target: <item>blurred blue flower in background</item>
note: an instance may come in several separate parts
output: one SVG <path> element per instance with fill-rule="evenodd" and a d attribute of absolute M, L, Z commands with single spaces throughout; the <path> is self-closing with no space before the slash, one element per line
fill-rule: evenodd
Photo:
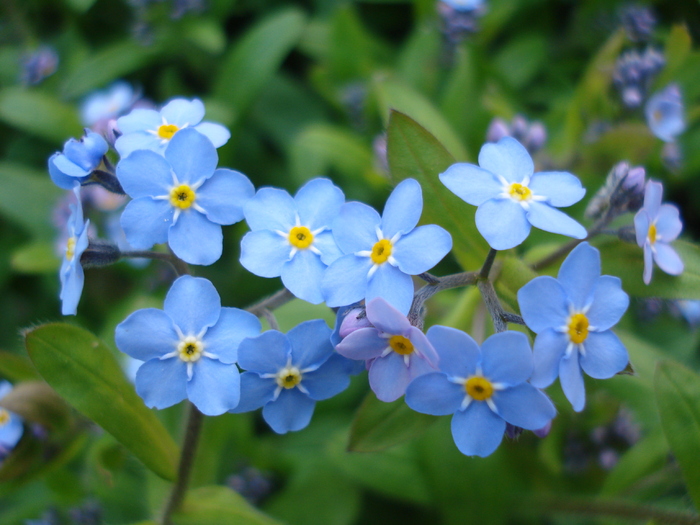
<path fill-rule="evenodd" d="M 567 172 L 544 172 L 534 173 L 534 165 L 531 156 L 518 141 L 510 137 L 504 137 L 495 144 L 489 143 L 483 145 L 479 154 L 479 164 L 455 163 L 439 176 L 446 187 L 469 204 L 477 206 L 476 227 L 493 249 L 503 250 L 515 247 L 526 239 L 532 226 L 548 231 L 581 239 L 586 237 L 587 233 L 584 227 L 556 208 L 570 206 L 583 198 L 585 191 L 577 177 Z"/>
<path fill-rule="evenodd" d="M 76 203 L 71 205 L 71 214 L 68 220 L 67 227 L 68 236 L 59 275 L 61 284 L 60 298 L 62 302 L 62 315 L 75 315 L 84 285 L 84 273 L 80 260 L 83 253 L 87 248 L 89 243 L 88 236 L 89 220 L 84 222 L 80 190 L 80 185 L 76 182 L 73 191 L 76 198 Z"/>
<path fill-rule="evenodd" d="M 321 283 L 326 267 L 342 255 L 331 233 L 331 225 L 344 201 L 344 193 L 328 179 L 319 178 L 307 182 L 293 198 L 284 190 L 273 188 L 262 188 L 244 207 L 245 217 L 252 231 L 242 238 L 240 263 L 251 272 L 262 277 L 274 277 L 281 276 L 284 286 L 297 297 L 317 305 L 324 300 Z"/>
<path fill-rule="evenodd" d="M 133 88 L 129 83 L 123 81 L 119 81 L 114 83 L 104 90 L 94 92 L 84 99 L 80 109 L 81 119 L 84 125 L 88 126 L 92 126 L 101 121 L 117 118 L 131 107 L 137 98 L 137 94 Z"/>
<path fill-rule="evenodd" d="M 562 264 L 557 278 L 546 276 L 536 277 L 519 290 L 517 296 L 522 316 L 527 326 L 538 334 L 534 344 L 534 371 L 530 381 L 535 387 L 542 388 L 547 387 L 559 376 L 564 393 L 572 404 L 575 411 L 581 411 L 585 404 L 585 388 L 581 371 L 596 379 L 607 379 L 622 371 L 629 361 L 627 350 L 611 329 L 620 319 L 629 306 L 629 298 L 622 289 L 620 278 L 601 274 L 600 251 L 586 243 L 581 243 L 568 256 Z"/>
<path fill-rule="evenodd" d="M 245 338 L 257 335 L 262 327 L 254 315 L 236 308 L 222 308 L 219 295 L 210 280 L 184 275 L 175 281 L 166 296 L 163 310 L 153 308 L 141 309 L 131 314 L 116 328 L 115 341 L 119 350 L 140 361 L 145 361 L 137 371 L 135 381 L 137 392 L 149 407 L 161 409 L 171 406 L 187 398 L 205 415 L 219 415 L 238 405 L 240 394 L 240 377 L 236 364 L 239 344 Z"/>
<path fill-rule="evenodd" d="M 48 165 L 51 178 L 56 185 L 63 189 L 72 189 L 76 182 L 82 183 L 88 179 L 93 171 L 101 164 L 102 160 L 108 149 L 108 145 L 104 138 L 99 134 L 89 130 L 85 130 L 85 136 L 78 140 L 71 138 L 66 142 L 62 153 L 56 153 L 49 158 Z"/>
<path fill-rule="evenodd" d="M 5 457 L 12 451 L 20 439 L 23 433 L 23 420 L 17 415 L 10 411 L 0 407 L 0 464 Z M 0 380 L 0 400 L 4 397 L 11 391 L 13 387 L 8 381 Z"/>
<path fill-rule="evenodd" d="M 281 434 L 302 429 L 309 424 L 317 401 L 327 399 L 343 391 L 349 384 L 347 360 L 336 353 L 330 341 L 331 331 L 323 320 L 312 320 L 301 323 L 286 334 L 273 330 L 265 332 L 259 336 L 245 339 L 240 344 L 237 363 L 246 371 L 241 376 L 241 400 L 233 412 L 244 412 L 263 407 L 263 417 L 274 431 Z"/>
<path fill-rule="evenodd" d="M 123 134 L 116 140 L 115 148 L 123 159 L 135 150 L 148 149 L 163 154 L 170 140 L 181 130 L 189 128 L 195 130 L 208 138 L 216 148 L 225 144 L 230 137 L 230 132 L 222 125 L 209 122 L 201 122 L 205 113 L 204 105 L 200 100 L 194 99 L 190 101 L 183 99 L 174 99 L 167 104 L 159 111 L 148 109 L 136 109 L 117 120 L 118 129 Z"/>
<path fill-rule="evenodd" d="M 679 211 L 676 206 L 669 204 L 662 204 L 663 187 L 660 183 L 651 180 L 647 182 L 645 191 L 644 204 L 635 216 L 634 221 L 637 243 L 644 251 L 644 271 L 643 278 L 646 285 L 651 282 L 653 267 L 652 259 L 665 272 L 671 275 L 680 275 L 684 269 L 684 263 L 670 244 L 680 235 L 683 226 L 679 216 Z"/>
<path fill-rule="evenodd" d="M 662 140 L 666 142 L 673 142 L 677 136 L 681 134 L 685 129 L 685 123 L 684 106 L 679 86 L 676 84 L 670 84 L 666 88 L 650 97 L 645 107 L 645 112 L 648 125 L 654 135 Z"/>
<path fill-rule="evenodd" d="M 152 151 L 141 150 L 120 161 L 117 167 L 117 175 L 126 193 L 134 199 L 126 207 L 120 220 L 129 244 L 138 250 L 148 249 L 155 244 L 167 242 L 177 257 L 191 264 L 210 265 L 221 257 L 223 236 L 221 225 L 230 225 L 243 219 L 243 205 L 254 195 L 254 187 L 245 175 L 228 169 L 216 169 L 218 158 L 215 148 L 205 136 L 192 129 L 186 129 L 176 135 L 170 142 L 163 157 Z"/>
<path fill-rule="evenodd" d="M 43 45 L 22 59 L 22 66 L 21 79 L 24 84 L 29 85 L 36 85 L 40 83 L 47 77 L 55 73 L 58 67 L 59 61 L 59 56 L 55 49 L 51 46 Z"/>
<path fill-rule="evenodd" d="M 412 303 L 414 291 L 411 275 L 417 275 L 427 271 L 437 264 L 452 248 L 451 234 L 438 225 L 427 225 L 416 227 L 422 211 L 422 191 L 419 183 L 413 179 L 406 179 L 395 188 L 386 203 L 382 217 L 373 208 L 358 202 L 350 202 L 343 205 L 332 229 L 335 240 L 344 255 L 329 266 L 323 280 L 323 287 L 328 307 L 346 306 L 364 299 L 369 301 L 376 297 L 382 297 L 403 313 L 407 314 Z"/>
<path fill-rule="evenodd" d="M 427 337 L 434 347 L 439 357 L 439 372 L 432 372 L 414 379 L 406 390 L 406 402 L 414 411 L 434 415 L 453 415 L 451 427 L 454 441 L 460 451 L 466 455 L 489 456 L 499 445 L 506 429 L 506 423 L 529 430 L 543 429 L 556 414 L 554 406 L 545 394 L 527 382 L 533 370 L 533 358 L 527 338 L 523 333 L 508 331 L 495 334 L 484 341 L 481 349 L 469 335 L 459 330 L 442 326 L 432 326 L 427 333 Z"/>

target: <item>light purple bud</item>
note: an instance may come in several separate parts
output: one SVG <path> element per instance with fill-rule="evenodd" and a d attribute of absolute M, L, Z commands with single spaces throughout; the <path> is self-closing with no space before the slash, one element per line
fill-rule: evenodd
<path fill-rule="evenodd" d="M 635 192 L 639 192 L 643 194 L 645 186 L 646 180 L 645 182 L 646 173 L 644 167 L 639 166 L 633 168 L 628 171 L 627 176 L 622 183 L 622 187 L 626 190 Z"/>
<path fill-rule="evenodd" d="M 528 121 L 521 115 L 516 115 L 513 119 L 511 123 L 511 132 L 512 136 L 522 142 L 522 141 L 528 130 Z"/>
<path fill-rule="evenodd" d="M 542 438 L 546 437 L 550 432 L 552 427 L 552 420 L 550 420 L 545 426 L 540 429 L 532 431 L 537 437 Z"/>
<path fill-rule="evenodd" d="M 339 332 L 340 337 L 344 339 L 346 337 L 351 333 L 359 329 L 364 328 L 371 327 L 372 325 L 366 316 L 364 308 L 356 308 L 347 313 L 341 325 Z"/>
<path fill-rule="evenodd" d="M 492 120 L 487 131 L 486 142 L 498 142 L 502 138 L 510 135 L 510 129 L 507 123 L 502 119 L 497 117 Z"/>
<path fill-rule="evenodd" d="M 543 147 L 546 141 L 547 137 L 546 129 L 542 123 L 538 122 L 534 122 L 530 127 L 525 137 L 524 145 L 532 154 Z"/>

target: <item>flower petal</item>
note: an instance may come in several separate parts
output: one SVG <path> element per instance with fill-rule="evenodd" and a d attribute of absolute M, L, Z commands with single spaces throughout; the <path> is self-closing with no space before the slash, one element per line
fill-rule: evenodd
<path fill-rule="evenodd" d="M 652 250 L 650 245 L 647 241 L 643 246 L 644 269 L 643 274 L 643 282 L 648 285 L 651 281 L 653 270 L 653 259 Z"/>
<path fill-rule="evenodd" d="M 404 394 L 406 389 L 412 378 L 402 356 L 394 352 L 390 352 L 386 357 L 379 357 L 373 360 L 369 370 L 369 384 L 379 400 L 386 402 L 392 402 L 399 398 Z"/>
<path fill-rule="evenodd" d="M 460 198 L 469 204 L 479 206 L 488 200 L 492 199 L 501 194 L 503 184 L 490 172 L 473 164 L 461 163 L 456 163 L 451 166 L 443 173 L 439 175 L 441 182 L 451 191 Z"/>
<path fill-rule="evenodd" d="M 84 285 L 84 270 L 77 260 L 73 264 L 69 265 L 67 271 L 61 273 L 61 286 L 60 299 L 62 303 L 61 311 L 63 315 L 77 315 L 77 307 L 79 303 Z"/>
<path fill-rule="evenodd" d="M 413 380 L 406 389 L 405 400 L 409 407 L 418 412 L 437 416 L 453 414 L 458 411 L 465 396 L 464 388 L 449 381 L 444 373 L 434 372 L 422 375 Z"/>
<path fill-rule="evenodd" d="M 366 303 L 366 309 L 367 317 L 374 327 L 387 334 L 407 336 L 412 326 L 405 315 L 400 312 L 390 304 L 383 297 L 378 297 Z"/>
<path fill-rule="evenodd" d="M 203 103 L 198 99 L 189 100 L 178 98 L 170 101 L 162 108 L 160 114 L 165 119 L 168 124 L 174 124 L 181 128 L 188 125 L 193 126 L 199 123 L 205 115 L 205 109 Z"/>
<path fill-rule="evenodd" d="M 544 203 L 532 201 L 529 204 L 529 210 L 527 214 L 527 219 L 531 225 L 548 232 L 560 234 L 579 239 L 583 239 L 587 237 L 588 233 L 584 227 L 576 221 L 564 213 Z"/>
<path fill-rule="evenodd" d="M 115 143 L 115 148 L 122 159 L 129 157 L 134 152 L 142 150 L 149 150 L 161 155 L 163 154 L 166 146 L 159 137 L 145 131 L 135 131 L 118 137 Z"/>
<path fill-rule="evenodd" d="M 369 280 L 367 286 L 366 301 L 370 301 L 376 297 L 382 297 L 399 311 L 405 315 L 409 312 L 413 300 L 414 290 L 413 282 L 411 277 L 403 272 L 387 263 L 383 263 L 375 272 Z"/>
<path fill-rule="evenodd" d="M 349 386 L 350 381 L 347 369 L 348 367 L 347 360 L 338 354 L 333 353 L 329 359 L 317 370 L 303 375 L 302 384 L 305 389 L 309 392 L 309 397 L 314 400 L 318 401 L 330 398 L 345 390 Z"/>
<path fill-rule="evenodd" d="M 264 187 L 260 189 L 244 206 L 243 210 L 247 222 L 252 231 L 263 230 L 277 230 L 286 233 L 296 224 L 296 218 L 297 210 L 295 200 L 285 191 L 280 189 Z"/>
<path fill-rule="evenodd" d="M 274 431 L 279 434 L 283 434 L 292 431 L 297 431 L 306 427 L 310 422 L 315 406 L 315 402 L 296 388 L 291 389 L 283 389 L 278 398 L 274 401 L 267 403 L 263 409 L 263 418 Z"/>
<path fill-rule="evenodd" d="M 476 455 L 482 457 L 488 456 L 497 449 L 502 440 L 506 425 L 504 420 L 492 412 L 485 402 L 475 401 L 465 410 L 456 411 L 452 419 L 451 428 L 454 441 L 458 449 L 464 454 L 470 456 Z"/>
<path fill-rule="evenodd" d="M 186 275 L 178 278 L 173 284 L 167 294 L 164 303 L 164 310 L 185 336 L 196 336 L 205 328 L 211 327 L 218 321 L 221 310 L 221 304 L 219 295 L 212 283 L 206 279 Z"/>
<path fill-rule="evenodd" d="M 168 238 L 168 231 L 172 223 L 173 215 L 173 208 L 166 200 L 155 200 L 150 197 L 139 197 L 129 202 L 121 215 L 120 223 L 129 244 L 136 250 L 145 250 L 150 248 L 155 244 L 166 242 Z"/>
<path fill-rule="evenodd" d="M 684 264 L 674 249 L 668 244 L 657 242 L 654 247 L 655 249 L 653 258 L 657 265 L 666 273 L 672 275 L 680 275 L 684 269 Z"/>
<path fill-rule="evenodd" d="M 585 351 L 581 353 L 579 360 L 581 368 L 590 376 L 596 379 L 607 379 L 622 371 L 627 365 L 629 361 L 627 350 L 617 336 L 610 329 L 602 332 L 590 332 L 583 344 Z"/>
<path fill-rule="evenodd" d="M 174 405 L 187 398 L 187 371 L 185 363 L 176 357 L 163 360 L 153 358 L 141 365 L 136 374 L 135 384 L 137 392 L 149 408 L 163 409 Z"/>
<path fill-rule="evenodd" d="M 663 186 L 661 183 L 651 180 L 646 183 L 643 209 L 647 212 L 650 218 L 655 219 L 658 215 L 662 200 L 663 194 Z"/>
<path fill-rule="evenodd" d="M 532 353 L 527 336 L 521 332 L 505 331 L 491 336 L 485 340 L 481 347 L 482 355 L 482 368 L 485 376 L 491 381 L 513 386 L 525 382 L 531 376 L 533 369 L 533 360 Z"/>
<path fill-rule="evenodd" d="M 231 136 L 230 131 L 224 126 L 220 124 L 209 122 L 202 122 L 193 128 L 205 136 L 211 141 L 215 148 L 218 148 L 227 143 Z"/>
<path fill-rule="evenodd" d="M 533 350 L 534 370 L 529 382 L 534 386 L 540 388 L 544 388 L 552 384 L 559 374 L 560 368 L 560 363 L 565 354 L 569 341 L 568 335 L 554 330 L 550 328 L 544 330 L 538 334 L 535 340 Z"/>
<path fill-rule="evenodd" d="M 321 254 L 321 260 L 327 267 L 343 255 L 335 240 L 331 231 L 324 231 L 314 236 L 313 245 Z"/>
<path fill-rule="evenodd" d="M 168 244 L 176 255 L 187 263 L 199 265 L 211 265 L 221 257 L 223 246 L 223 237 L 221 225 L 212 222 L 203 214 L 193 209 L 189 209 L 181 213 L 175 224 L 170 227 L 168 234 Z"/>
<path fill-rule="evenodd" d="M 272 400 L 275 391 L 277 387 L 275 380 L 270 378 L 264 379 L 254 372 L 245 372 L 240 375 L 240 400 L 237 406 L 229 412 L 238 413 L 251 411 L 260 408 Z"/>
<path fill-rule="evenodd" d="M 439 357 L 439 369 L 450 377 L 467 377 L 474 374 L 481 359 L 481 352 L 475 341 L 463 331 L 444 326 L 434 325 L 428 331 L 426 335 Z"/>
<path fill-rule="evenodd" d="M 531 177 L 534 171 L 534 165 L 531 157 L 527 150 L 516 140 L 510 137 L 503 137 L 496 143 L 487 143 L 482 146 L 478 158 L 479 166 L 498 176 L 505 178 L 507 182 L 511 183 L 516 182 L 521 183 L 526 177 Z"/>
<path fill-rule="evenodd" d="M 527 326 L 537 334 L 548 328 L 564 326 L 569 313 L 567 296 L 560 282 L 549 276 L 539 276 L 529 282 L 518 291 L 517 296 L 521 314 Z"/>
<path fill-rule="evenodd" d="M 290 261 L 286 262 L 281 269 L 281 276 L 284 286 L 295 296 L 312 304 L 321 304 L 324 300 L 322 285 L 322 280 L 327 267 L 321 260 L 319 256 L 309 250 L 305 249 L 297 252 Z"/>
<path fill-rule="evenodd" d="M 331 307 L 347 306 L 365 298 L 367 287 L 367 275 L 372 263 L 368 257 L 360 257 L 350 254 L 339 258 L 330 265 L 326 270 L 322 283 L 327 305 Z"/>
<path fill-rule="evenodd" d="M 165 151 L 165 158 L 170 164 L 180 183 L 193 184 L 210 178 L 215 171 L 218 161 L 218 156 L 215 148 L 208 138 L 193 129 L 183 129 L 175 134 L 170 141 Z"/>
<path fill-rule="evenodd" d="M 294 198 L 298 211 L 301 223 L 313 231 L 322 228 L 330 229 L 333 221 L 339 213 L 341 207 L 345 200 L 342 190 L 333 184 L 330 180 L 323 178 L 318 178 L 310 181 L 300 188 Z"/>
<path fill-rule="evenodd" d="M 565 395 L 572 405 L 576 412 L 580 412 L 585 407 L 585 387 L 579 363 L 579 355 L 577 351 L 573 351 L 569 357 L 565 356 L 561 359 L 559 369 L 560 382 Z"/>
<path fill-rule="evenodd" d="M 241 249 L 240 262 L 242 266 L 252 273 L 259 276 L 268 278 L 281 276 L 283 266 L 288 262 L 291 249 L 289 243 L 276 233 L 270 230 L 259 230 L 249 232 L 244 236 L 241 242 Z"/>
<path fill-rule="evenodd" d="M 547 197 L 547 202 L 550 206 L 559 207 L 565 207 L 570 206 L 578 202 L 584 197 L 586 190 L 576 176 L 568 172 L 538 172 L 533 175 L 529 187 L 535 195 L 541 195 Z"/>
<path fill-rule="evenodd" d="M 216 359 L 201 357 L 194 365 L 192 379 L 187 382 L 187 392 L 189 400 L 205 415 L 214 416 L 222 414 L 234 408 L 238 405 L 240 397 L 240 376 L 236 364 L 225 364 Z"/>
<path fill-rule="evenodd" d="M 291 346 L 292 364 L 302 370 L 309 367 L 315 367 L 326 361 L 330 356 L 334 354 L 334 349 L 330 341 L 331 330 L 324 320 L 318 319 L 301 323 L 292 329 L 286 334 Z"/>
<path fill-rule="evenodd" d="M 594 287 L 601 273 L 600 252 L 585 241 L 574 248 L 561 265 L 558 275 L 558 280 L 575 309 L 579 311 L 592 303 Z"/>
<path fill-rule="evenodd" d="M 117 119 L 117 126 L 122 135 L 122 136 L 139 131 L 152 130 L 156 130 L 162 122 L 161 116 L 158 111 L 147 109 L 140 109 L 135 109 L 128 114 Z"/>
<path fill-rule="evenodd" d="M 392 255 L 396 260 L 401 271 L 410 275 L 417 275 L 433 268 L 452 249 L 452 239 L 450 234 L 440 226 L 433 225 L 420 226 L 398 240 L 393 249 Z"/>
<path fill-rule="evenodd" d="M 526 239 L 530 231 L 530 224 L 527 219 L 526 213 L 520 204 L 516 203 L 509 199 L 493 199 L 485 202 L 478 208 L 475 216 L 477 229 L 493 249 L 500 250 L 509 249 L 519 245 Z"/>
<path fill-rule="evenodd" d="M 208 329 L 203 339 L 206 351 L 217 355 L 220 361 L 227 364 L 238 362 L 238 347 L 243 339 L 259 335 L 262 325 L 256 316 L 246 311 L 237 308 L 223 307 L 220 311 L 219 317 L 215 325 Z"/>
<path fill-rule="evenodd" d="M 270 330 L 263 333 L 259 336 L 245 339 L 240 343 L 238 351 L 238 363 L 243 369 L 262 374 L 270 373 L 277 374 L 280 369 L 286 365 L 288 357 L 291 351 L 291 344 L 285 334 L 275 330 Z"/>
<path fill-rule="evenodd" d="M 657 239 L 660 239 L 664 242 L 668 243 L 676 239 L 681 233 L 683 225 L 679 216 L 679 211 L 676 206 L 669 204 L 664 204 L 660 206 L 656 219 L 656 227 Z"/>
<path fill-rule="evenodd" d="M 592 305 L 586 314 L 590 324 L 599 332 L 607 330 L 616 324 L 620 319 L 627 309 L 629 304 L 629 296 L 622 290 L 620 278 L 604 275 L 594 281 Z"/>
<path fill-rule="evenodd" d="M 63 189 L 69 190 L 73 188 L 75 184 L 80 184 L 81 178 L 87 178 L 89 174 L 85 174 L 76 176 L 71 176 L 63 172 L 55 165 L 55 161 L 64 156 L 60 153 L 56 153 L 49 158 L 48 165 L 49 173 L 52 181 L 59 187 Z M 82 170 L 75 170 L 79 173 L 82 173 Z"/>
<path fill-rule="evenodd" d="M 635 230 L 636 238 L 638 246 L 642 247 L 645 243 L 647 238 L 650 224 L 650 219 L 648 214 L 646 210 L 642 208 L 635 214 L 634 221 Z"/>
<path fill-rule="evenodd" d="M 391 238 L 398 233 L 406 234 L 415 228 L 422 212 L 423 203 L 422 196 L 422 190 L 420 185 L 415 179 L 406 179 L 397 185 L 390 195 L 385 205 L 382 216 L 381 225 L 381 230 L 386 238 Z"/>
<path fill-rule="evenodd" d="M 172 318 L 162 310 L 151 308 L 146 308 L 134 312 L 115 328 L 115 342 L 119 350 L 138 360 L 145 361 L 162 356 L 176 350 L 179 338 L 174 326 Z"/>
<path fill-rule="evenodd" d="M 144 150 L 139 150 L 120 161 L 117 166 L 117 176 L 125 192 L 133 198 L 148 196 L 152 197 L 168 195 L 172 184 L 171 166 L 163 157 L 152 151 Z"/>
<path fill-rule="evenodd" d="M 372 208 L 364 204 L 357 202 L 349 202 L 341 206 L 339 214 L 333 222 L 332 227 L 333 236 L 342 252 L 346 254 L 353 254 L 360 251 L 371 250 L 374 245 L 378 240 L 376 232 L 381 223 L 381 219 L 378 213 Z"/>
<path fill-rule="evenodd" d="M 499 391 L 494 394 L 493 400 L 501 417 L 510 424 L 529 430 L 537 430 L 543 428 L 556 414 L 555 407 L 545 394 L 530 384 L 524 383 L 514 387 Z"/>
<path fill-rule="evenodd" d="M 378 357 L 388 348 L 388 344 L 387 339 L 380 337 L 378 331 L 373 327 L 357 329 L 344 338 L 336 347 L 336 351 L 340 354 L 348 358 L 358 360 L 366 360 Z"/>
<path fill-rule="evenodd" d="M 243 207 L 255 193 L 254 187 L 248 178 L 241 173 L 227 169 L 217 169 L 213 174 L 196 192 L 196 204 L 203 208 L 209 220 L 218 224 L 229 225 L 240 221 L 244 218 Z"/>
<path fill-rule="evenodd" d="M 70 160 L 65 154 L 58 153 L 52 156 L 52 161 L 56 169 L 64 175 L 76 178 L 86 177 L 90 174 L 91 170 L 83 168 Z M 73 187 L 71 186 L 65 189 L 70 189 Z"/>

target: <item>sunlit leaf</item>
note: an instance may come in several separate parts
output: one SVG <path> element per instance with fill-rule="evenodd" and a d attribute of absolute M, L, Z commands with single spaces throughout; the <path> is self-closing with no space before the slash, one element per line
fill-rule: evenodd
<path fill-rule="evenodd" d="M 14 270 L 21 273 L 27 273 L 32 274 L 57 272 L 60 265 L 60 260 L 56 254 L 54 244 L 48 241 L 38 241 L 20 247 L 12 252 L 11 261 L 11 265 Z"/>

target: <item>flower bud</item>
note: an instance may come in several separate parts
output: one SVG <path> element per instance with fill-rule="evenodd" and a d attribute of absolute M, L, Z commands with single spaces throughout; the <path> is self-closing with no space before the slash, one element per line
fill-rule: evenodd
<path fill-rule="evenodd" d="M 545 426 L 540 429 L 534 430 L 533 432 L 537 437 L 542 438 L 546 437 L 550 432 L 552 427 L 552 420 L 550 420 Z"/>
<path fill-rule="evenodd" d="M 116 263 L 121 257 L 121 253 L 118 247 L 110 242 L 99 240 L 93 240 L 91 239 L 86 250 L 82 254 L 80 258 L 80 263 L 83 268 L 89 268 L 106 266 Z"/>
<path fill-rule="evenodd" d="M 341 324 L 339 332 L 340 337 L 344 339 L 346 337 L 351 333 L 359 329 L 364 328 L 371 327 L 372 325 L 368 319 L 364 308 L 356 308 L 349 311 L 345 316 Z"/>
<path fill-rule="evenodd" d="M 497 117 L 492 120 L 487 131 L 486 142 L 498 142 L 502 137 L 510 136 L 510 129 L 507 123 L 502 119 Z"/>

